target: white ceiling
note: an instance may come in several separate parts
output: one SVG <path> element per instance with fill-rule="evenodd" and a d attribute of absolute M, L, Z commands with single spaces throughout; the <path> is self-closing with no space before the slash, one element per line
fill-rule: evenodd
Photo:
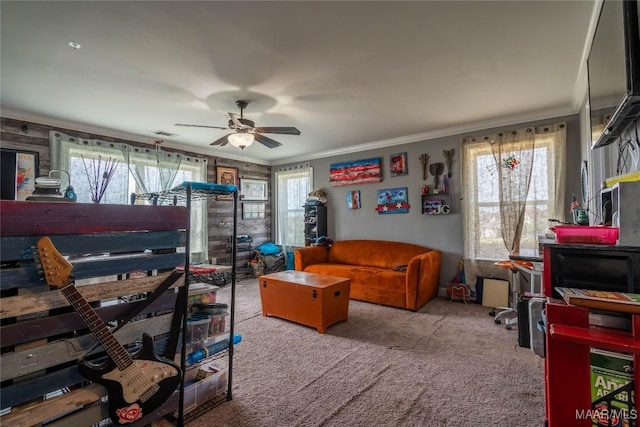
<path fill-rule="evenodd" d="M 1 5 L 1 104 L 3 117 L 36 116 L 51 124 L 74 123 L 87 130 L 100 129 L 106 134 L 147 142 L 157 139 L 156 131 L 178 134 L 164 139 L 167 146 L 187 145 L 197 152 L 236 158 L 240 150 L 231 146 L 213 147 L 208 144 L 226 134 L 225 130 L 176 127 L 175 122 L 226 127 L 226 112 L 236 112 L 235 99 L 249 100 L 245 115 L 259 126 L 294 126 L 301 130 L 301 136 L 267 134 L 284 145 L 273 150 L 256 143 L 245 150 L 243 159 L 275 164 L 406 142 L 550 116 L 576 112 L 584 53 L 595 1 L 400 1 L 355 2 L 327 1 L 235 2 L 209 1 L 139 1 L 31 2 L 2 0 Z M 76 51 L 67 45 L 71 40 L 83 45 Z"/>

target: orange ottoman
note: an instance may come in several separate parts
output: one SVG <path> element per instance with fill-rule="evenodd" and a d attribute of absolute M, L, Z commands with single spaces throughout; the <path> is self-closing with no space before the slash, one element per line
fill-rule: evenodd
<path fill-rule="evenodd" d="M 316 328 L 318 332 L 322 334 L 326 333 L 326 328 L 338 322 L 348 320 L 348 310 L 350 287 L 350 279 L 335 277 L 298 271 L 289 270 L 259 277 L 259 282 L 262 306 L 263 316 L 273 316 Z"/>

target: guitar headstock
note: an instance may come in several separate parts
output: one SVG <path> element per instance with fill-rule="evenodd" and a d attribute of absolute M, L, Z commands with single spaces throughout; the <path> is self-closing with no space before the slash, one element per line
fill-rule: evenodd
<path fill-rule="evenodd" d="M 48 285 L 55 287 L 62 287 L 68 285 L 73 279 L 71 272 L 73 268 L 72 264 L 67 261 L 58 251 L 49 237 L 42 237 L 37 244 L 37 253 L 34 253 L 34 258 L 38 267 L 44 274 L 45 280 Z"/>

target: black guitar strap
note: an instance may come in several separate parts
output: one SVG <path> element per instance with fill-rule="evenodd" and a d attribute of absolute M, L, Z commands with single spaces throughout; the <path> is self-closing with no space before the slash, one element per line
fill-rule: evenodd
<path fill-rule="evenodd" d="M 147 307 L 156 299 L 173 285 L 184 273 L 175 270 L 149 295 L 148 295 L 146 299 L 142 301 L 138 304 L 129 312 L 125 318 L 121 320 L 119 325 L 111 332 L 114 333 L 127 323 L 134 317 L 140 313 Z"/>
<path fill-rule="evenodd" d="M 155 300 L 172 286 L 184 273 L 179 271 L 174 270 L 145 300 L 143 300 L 139 303 L 128 313 L 126 317 L 119 321 L 119 325 L 110 332 L 114 333 L 117 331 L 132 319 L 139 314 Z M 96 342 L 80 359 L 81 360 L 98 346 L 100 342 Z M 183 305 L 176 304 L 177 307 L 182 307 Z M 178 297 L 178 303 L 182 299 Z M 172 324 L 172 330 L 175 328 Z"/>

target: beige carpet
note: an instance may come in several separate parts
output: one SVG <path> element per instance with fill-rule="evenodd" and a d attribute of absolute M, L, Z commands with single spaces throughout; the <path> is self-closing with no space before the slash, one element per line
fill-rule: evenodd
<path fill-rule="evenodd" d="M 333 325 L 324 336 L 311 328 L 276 318 L 262 316 L 257 279 L 240 281 L 237 286 L 236 331 L 244 337 L 235 352 L 233 376 L 233 398 L 187 424 L 188 427 L 235 426 L 539 426 L 544 422 L 543 360 L 530 351 L 517 346 L 517 332 L 494 324 L 485 307 L 435 299 L 417 313 L 351 300 L 349 310 L 349 321 Z M 230 291 L 228 287 L 219 292 L 222 301 Z"/>

